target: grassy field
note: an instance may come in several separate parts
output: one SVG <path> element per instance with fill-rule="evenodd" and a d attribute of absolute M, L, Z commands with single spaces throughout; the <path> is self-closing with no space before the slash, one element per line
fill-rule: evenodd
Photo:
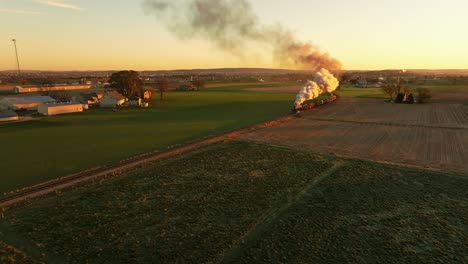
<path fill-rule="evenodd" d="M 211 88 L 198 92 L 175 92 L 167 93 L 164 101 L 154 100 L 152 109 L 124 109 L 116 113 L 108 109 L 95 109 L 83 113 L 44 118 L 37 121 L 1 125 L 0 134 L 2 141 L 0 162 L 0 193 L 6 192 L 40 183 L 58 177 L 114 162 L 145 152 L 164 149 L 170 146 L 271 119 L 290 112 L 294 95 L 286 93 L 256 93 L 243 91 L 244 86 L 231 86 L 219 88 Z"/>
<path fill-rule="evenodd" d="M 342 97 L 348 97 L 371 98 L 386 99 L 387 97 L 382 93 L 382 89 L 380 88 L 363 88 L 355 87 L 352 85 L 343 85 L 340 90 L 336 91 L 336 94 Z"/>
<path fill-rule="evenodd" d="M 157 162 L 115 178 L 92 183 L 9 209 L 0 222 L 0 261 L 4 263 L 43 261 L 49 263 L 130 263 L 222 262 L 267 263 L 287 262 L 342 263 L 346 262 L 375 263 L 461 263 L 468 252 L 466 229 L 468 221 L 466 190 L 468 186 L 468 177 L 464 176 L 385 166 L 374 163 L 340 159 L 287 149 L 237 141 L 218 144 L 177 158 Z"/>

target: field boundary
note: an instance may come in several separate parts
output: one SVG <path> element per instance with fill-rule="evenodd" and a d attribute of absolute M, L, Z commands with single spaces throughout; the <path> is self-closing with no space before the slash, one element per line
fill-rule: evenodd
<path fill-rule="evenodd" d="M 33 186 L 19 190 L 13 193 L 7 194 L 0 198 L 0 208 L 5 208 L 23 201 L 41 196 L 85 182 L 95 178 L 105 176 L 113 173 L 117 174 L 125 170 L 133 168 L 143 164 L 171 157 L 189 152 L 196 149 L 224 141 L 236 138 L 242 134 L 252 132 L 256 130 L 284 123 L 292 120 L 292 115 L 289 114 L 275 119 L 264 122 L 247 127 L 204 138 L 172 147 L 166 150 L 147 153 L 137 156 L 109 165 L 95 168 L 49 181 Z"/>

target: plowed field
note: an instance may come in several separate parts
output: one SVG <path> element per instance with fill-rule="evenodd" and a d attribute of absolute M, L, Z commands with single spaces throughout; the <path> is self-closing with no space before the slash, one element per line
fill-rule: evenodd
<path fill-rule="evenodd" d="M 245 135 L 244 139 L 311 150 L 322 153 L 330 153 L 348 157 L 440 169 L 468 172 L 468 106 L 461 104 L 447 104 L 403 105 L 385 103 L 380 100 L 342 98 L 337 103 L 302 113 L 293 121 Z"/>

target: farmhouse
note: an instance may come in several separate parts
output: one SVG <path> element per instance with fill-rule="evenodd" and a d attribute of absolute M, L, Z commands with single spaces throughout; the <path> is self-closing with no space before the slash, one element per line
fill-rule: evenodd
<path fill-rule="evenodd" d="M 39 105 L 38 110 L 39 113 L 48 116 L 64 114 L 70 113 L 83 112 L 83 104 L 66 103 L 62 103 L 60 104 L 45 104 Z"/>
<path fill-rule="evenodd" d="M 82 93 L 78 96 L 73 99 L 74 102 L 78 102 L 84 104 L 90 105 L 94 105 L 98 104 L 100 99 L 103 98 L 104 95 L 102 94 L 98 94 L 94 92 L 90 93 Z"/>
<path fill-rule="evenodd" d="M 53 85 L 33 86 L 32 85 L 26 86 L 16 86 L 13 90 L 14 93 L 30 93 L 37 92 L 56 91 L 60 91 L 81 90 L 86 90 L 91 88 L 91 85 L 76 85 L 56 84 L 58 85 Z"/>
<path fill-rule="evenodd" d="M 119 93 L 115 91 L 109 91 L 111 92 L 107 92 L 100 101 L 100 106 L 103 107 L 114 107 L 123 105 L 126 101 L 126 98 L 122 95 Z"/>
<path fill-rule="evenodd" d="M 56 100 L 48 96 L 30 96 L 26 97 L 7 97 L 0 100 L 0 108 L 4 109 L 17 110 L 26 110 L 37 111 L 39 105 L 43 104 L 54 103 L 56 102 Z"/>
<path fill-rule="evenodd" d="M 0 122 L 18 121 L 19 119 L 19 117 L 17 113 L 12 110 L 2 110 L 4 111 L 0 111 Z"/>

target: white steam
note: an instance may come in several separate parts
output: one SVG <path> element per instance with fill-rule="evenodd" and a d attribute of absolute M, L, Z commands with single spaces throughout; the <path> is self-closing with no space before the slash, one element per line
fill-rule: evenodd
<path fill-rule="evenodd" d="M 302 107 L 302 105 L 305 101 L 314 99 L 318 97 L 323 93 L 327 92 L 332 93 L 338 88 L 339 82 L 337 78 L 326 69 L 322 68 L 316 75 L 314 81 L 308 81 L 304 88 L 300 91 L 296 98 L 295 104 L 295 108 L 298 109 Z"/>

